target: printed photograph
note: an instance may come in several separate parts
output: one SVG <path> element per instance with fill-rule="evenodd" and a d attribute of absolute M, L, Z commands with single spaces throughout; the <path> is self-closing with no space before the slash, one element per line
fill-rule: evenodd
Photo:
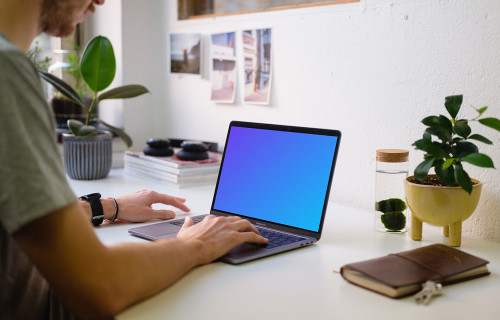
<path fill-rule="evenodd" d="M 271 88 L 271 78 L 272 74 L 271 61 L 271 28 L 266 29 L 244 30 L 242 34 L 244 57 L 244 77 L 245 81 L 244 88 L 244 100 L 246 103 L 261 104 L 269 104 L 269 100 Z"/>
<path fill-rule="evenodd" d="M 212 74 L 211 79 L 212 89 L 211 96 L 211 100 L 222 103 L 233 103 L 235 98 L 237 75 L 236 61 L 235 44 L 235 32 L 228 32 L 230 33 L 214 34 L 211 37 Z"/>
<path fill-rule="evenodd" d="M 201 34 L 178 33 L 178 34 L 170 34 L 171 60 L 171 73 L 189 74 L 200 75 L 201 73 Z"/>

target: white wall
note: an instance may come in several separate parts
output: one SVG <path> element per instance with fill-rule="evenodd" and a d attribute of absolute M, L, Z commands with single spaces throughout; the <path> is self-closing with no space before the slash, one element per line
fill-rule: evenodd
<path fill-rule="evenodd" d="M 152 95 L 125 101 L 124 125 L 135 141 L 134 149 L 141 150 L 150 136 L 214 140 L 223 144 L 229 120 L 242 120 L 340 129 L 344 133 L 332 190 L 332 201 L 372 210 L 374 199 L 375 150 L 381 148 L 409 148 L 412 170 L 422 159 L 422 153 L 413 150 L 411 144 L 421 136 L 424 127 L 420 122 L 426 115 L 445 113 L 444 98 L 449 95 L 464 94 L 463 116 L 475 115 L 470 106 L 480 107 L 488 104 L 490 116 L 500 117 L 500 4 L 498 0 L 468 1 L 434 0 L 363 0 L 359 3 L 186 21 L 176 21 L 176 1 L 153 0 L 149 1 L 122 0 L 124 83 L 138 82 L 149 87 Z M 218 105 L 210 102 L 210 80 L 169 75 L 168 32 L 200 32 L 205 34 L 264 27 L 272 27 L 274 61 L 271 106 L 243 105 L 240 96 L 236 105 Z M 481 202 L 473 216 L 464 223 L 464 236 L 500 241 L 500 170 L 469 167 L 468 173 L 484 182 Z M 480 150 L 492 157 L 500 168 L 500 133 L 474 125 L 472 129 L 494 140 L 494 146 L 480 146 Z M 296 150 L 305 160 L 313 152 L 305 146 Z"/>

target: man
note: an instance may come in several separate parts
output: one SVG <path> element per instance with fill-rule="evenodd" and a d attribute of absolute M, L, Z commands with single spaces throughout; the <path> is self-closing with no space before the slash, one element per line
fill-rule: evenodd
<path fill-rule="evenodd" d="M 0 131 L 0 279 L 0 317 L 8 319 L 43 319 L 72 317 L 85 318 L 109 318 L 131 305 L 155 294 L 170 285 L 196 266 L 209 263 L 243 242 L 263 243 L 267 242 L 247 220 L 233 218 L 209 217 L 195 226 L 188 217 L 177 238 L 160 241 L 118 245 L 111 247 L 104 246 L 97 238 L 90 222 L 91 211 L 88 203 L 77 200 L 67 183 L 62 164 L 56 149 L 53 118 L 44 96 L 36 72 L 24 54 L 35 37 L 42 32 L 55 36 L 71 35 L 76 25 L 105 0 L 0 0 Z M 171 218 L 174 214 L 168 210 L 154 210 L 149 207 L 154 203 L 163 203 L 188 211 L 182 199 L 150 191 L 144 191 L 123 197 L 102 199 L 105 218 L 113 220 L 119 207 L 118 218 L 130 221 L 142 221 L 154 218 Z"/>

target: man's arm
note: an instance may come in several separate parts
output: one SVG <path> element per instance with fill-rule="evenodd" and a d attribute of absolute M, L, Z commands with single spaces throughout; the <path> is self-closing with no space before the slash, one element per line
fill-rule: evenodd
<path fill-rule="evenodd" d="M 175 212 L 167 209 L 154 209 L 150 206 L 154 204 L 163 204 L 172 206 L 189 213 L 190 209 L 184 204 L 186 199 L 173 196 L 148 190 L 142 190 L 134 193 L 116 198 L 118 205 L 118 219 L 123 221 L 134 222 L 141 222 L 153 219 L 159 219 L 163 220 L 175 218 Z M 116 209 L 115 204 L 112 198 L 102 198 L 101 202 L 105 219 L 111 220 L 115 217 Z M 89 222 L 92 216 L 91 208 L 89 202 L 81 200 L 79 202 L 87 215 Z"/>
<path fill-rule="evenodd" d="M 193 227 L 191 219 L 187 219 L 178 237 L 174 239 L 167 239 L 154 242 L 120 244 L 109 247 L 102 244 L 96 236 L 87 216 L 79 204 L 75 203 L 29 223 L 13 235 L 15 239 L 48 281 L 63 304 L 79 318 L 95 318 L 108 317 L 116 314 L 133 304 L 157 293 L 170 285 L 196 266 L 208 263 L 227 253 L 232 248 L 244 242 L 267 243 L 266 239 L 257 234 L 257 230 L 246 220 L 209 217 Z"/>

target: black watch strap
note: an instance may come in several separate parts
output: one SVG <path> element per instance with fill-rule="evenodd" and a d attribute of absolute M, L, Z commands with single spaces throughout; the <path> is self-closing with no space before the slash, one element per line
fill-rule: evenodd
<path fill-rule="evenodd" d="M 102 194 L 98 193 L 93 193 L 91 194 L 85 195 L 80 197 L 80 199 L 89 202 L 90 206 L 91 206 L 92 216 L 91 221 L 94 226 L 98 226 L 102 223 L 104 219 L 104 215 L 102 205 L 100 199 Z"/>

